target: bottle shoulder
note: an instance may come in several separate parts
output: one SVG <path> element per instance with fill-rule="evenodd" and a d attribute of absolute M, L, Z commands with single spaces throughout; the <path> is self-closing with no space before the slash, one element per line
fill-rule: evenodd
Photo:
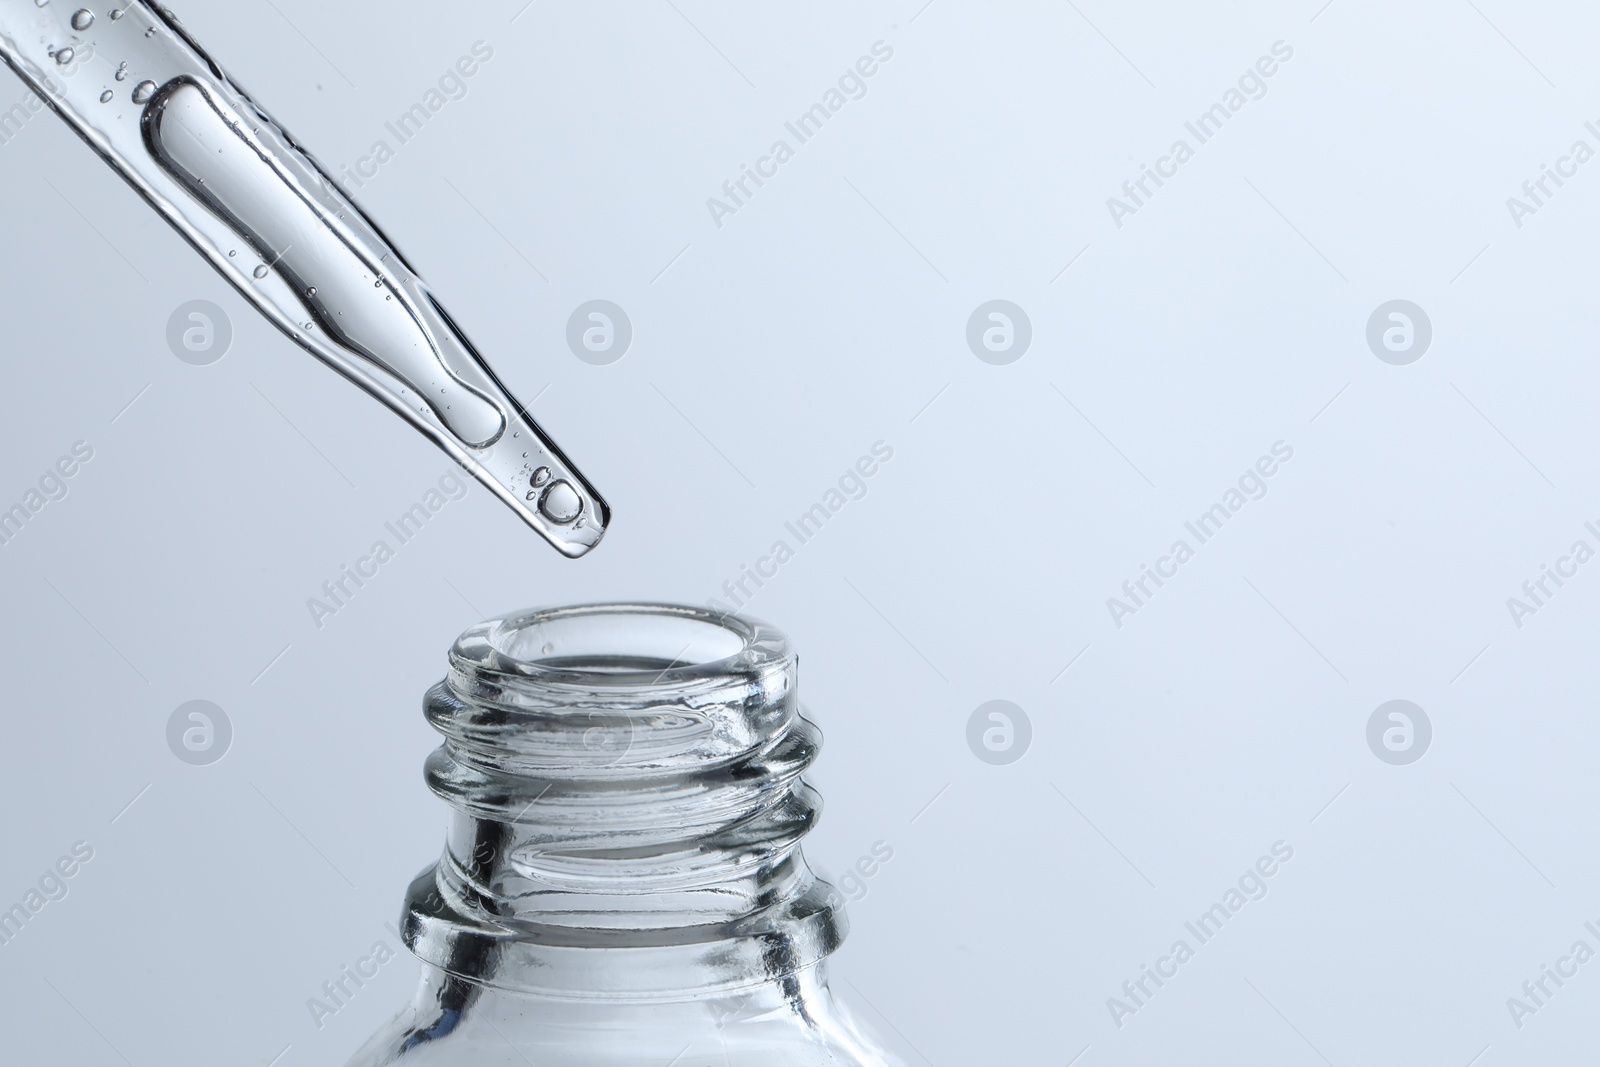
<path fill-rule="evenodd" d="M 416 999 L 355 1054 L 348 1067 L 657 1067 L 712 1062 L 724 1067 L 906 1067 L 904 1061 L 888 1053 L 847 1007 L 833 998 L 823 975 L 815 971 L 728 995 L 657 1003 L 568 1001 L 497 990 L 454 979 L 427 965 Z"/>

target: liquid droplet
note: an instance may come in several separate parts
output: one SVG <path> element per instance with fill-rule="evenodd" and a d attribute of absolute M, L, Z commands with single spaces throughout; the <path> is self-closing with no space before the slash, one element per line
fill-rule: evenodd
<path fill-rule="evenodd" d="M 117 81 L 125 81 L 128 75 L 126 60 L 119 65 L 114 76 Z"/>
<path fill-rule="evenodd" d="M 546 642 L 542 649 L 542 654 L 549 655 L 553 653 L 555 646 L 551 643 Z"/>
<path fill-rule="evenodd" d="M 149 79 L 138 83 L 133 91 L 132 99 L 134 103 L 142 105 L 149 102 L 155 95 L 157 88 L 156 84 Z"/>
<path fill-rule="evenodd" d="M 146 30 L 144 36 L 147 38 L 153 37 L 156 31 L 154 25 Z"/>
<path fill-rule="evenodd" d="M 94 14 L 87 9 L 79 8 L 72 16 L 70 22 L 73 29 L 80 32 L 87 30 L 95 20 Z"/>
<path fill-rule="evenodd" d="M 35 0 L 37 7 L 42 7 L 46 6 L 49 2 L 49 0 Z"/>
<path fill-rule="evenodd" d="M 266 277 L 269 271 L 265 265 L 258 265 L 253 272 L 254 277 L 258 279 L 262 279 Z"/>
<path fill-rule="evenodd" d="M 75 55 L 74 49 L 70 47 L 64 47 L 55 53 L 55 60 L 58 65 L 65 65 L 71 62 Z"/>
<path fill-rule="evenodd" d="M 111 90 L 107 89 L 101 94 L 99 99 L 103 103 L 108 103 L 113 99 L 114 95 Z"/>
<path fill-rule="evenodd" d="M 231 259 L 237 255 L 237 250 L 231 250 L 228 254 Z"/>
<path fill-rule="evenodd" d="M 308 287 L 307 294 L 309 296 L 315 296 L 317 292 L 317 288 L 314 286 Z"/>
<path fill-rule="evenodd" d="M 551 478 L 551 470 L 547 467 L 539 467 L 533 474 L 531 480 L 531 484 L 536 487 L 540 487 L 546 484 Z"/>
<path fill-rule="evenodd" d="M 110 12 L 110 17 L 113 21 L 120 20 L 125 12 L 125 9 L 115 9 Z"/>
<path fill-rule="evenodd" d="M 539 505 L 540 511 L 550 520 L 559 524 L 567 524 L 577 518 L 582 509 L 582 500 L 571 484 L 564 480 L 558 480 L 551 485 L 542 498 Z"/>

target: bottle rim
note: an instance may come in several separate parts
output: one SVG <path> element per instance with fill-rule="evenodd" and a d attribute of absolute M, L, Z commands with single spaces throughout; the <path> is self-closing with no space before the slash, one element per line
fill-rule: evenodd
<path fill-rule="evenodd" d="M 745 616 L 668 603 L 620 602 L 526 610 L 477 623 L 461 634 L 450 651 L 451 665 L 458 671 L 482 677 L 495 674 L 540 686 L 605 691 L 672 688 L 730 677 L 745 677 L 791 663 L 794 658 L 787 637 L 773 626 Z"/>

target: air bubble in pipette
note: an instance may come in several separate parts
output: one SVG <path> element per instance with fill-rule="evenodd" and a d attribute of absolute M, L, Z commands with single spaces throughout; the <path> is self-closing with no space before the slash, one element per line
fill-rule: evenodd
<path fill-rule="evenodd" d="M 546 491 L 539 505 L 540 511 L 552 521 L 561 524 L 571 523 L 578 516 L 582 508 L 582 499 L 571 484 L 564 480 L 558 480 Z"/>

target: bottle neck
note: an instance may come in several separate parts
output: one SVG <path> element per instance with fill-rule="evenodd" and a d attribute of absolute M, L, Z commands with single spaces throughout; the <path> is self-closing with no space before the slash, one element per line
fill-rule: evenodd
<path fill-rule="evenodd" d="M 684 996 L 796 996 L 800 979 L 840 944 L 846 928 L 838 895 L 809 871 L 798 844 L 817 819 L 821 800 L 800 778 L 820 748 L 820 733 L 798 713 L 795 658 L 781 635 L 754 622 L 683 608 L 617 605 L 531 613 L 473 627 L 452 648 L 450 674 L 427 695 L 426 715 L 446 741 L 426 762 L 428 785 L 453 808 L 444 856 L 409 889 L 403 933 L 415 954 L 456 981 L 550 998 L 667 1003 Z"/>

